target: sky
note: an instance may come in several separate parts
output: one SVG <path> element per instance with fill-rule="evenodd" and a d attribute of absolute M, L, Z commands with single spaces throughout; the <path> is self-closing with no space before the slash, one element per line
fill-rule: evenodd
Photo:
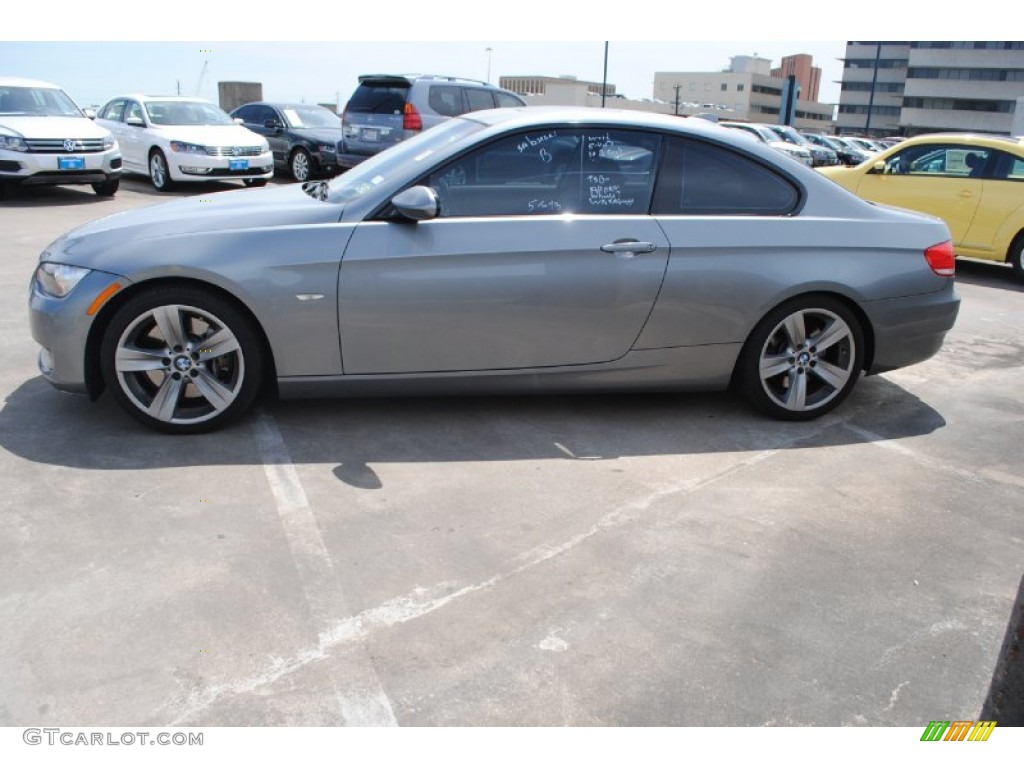
<path fill-rule="evenodd" d="M 986 13 L 952 19 L 952 13 L 923 16 L 908 5 L 886 7 L 884 24 L 873 14 L 852 17 L 847 8 L 786 7 L 757 0 L 731 0 L 727 3 L 684 4 L 653 0 L 560 3 L 553 0 L 398 0 L 377 3 L 339 0 L 305 0 L 290 7 L 280 3 L 246 6 L 224 0 L 178 0 L 170 7 L 123 0 L 106 0 L 102 14 L 81 14 L 78 1 L 48 0 L 46 19 L 69 21 L 45 24 L 22 3 L 22 13 L 5 13 L 0 30 L 0 73 L 56 82 L 83 106 L 99 104 L 125 92 L 198 95 L 217 102 L 216 82 L 235 80 L 262 82 L 265 99 L 314 102 L 344 102 L 356 87 L 358 74 L 414 72 L 455 75 L 497 83 L 501 75 L 574 75 L 581 79 L 601 81 L 605 40 L 609 38 L 608 81 L 630 98 L 650 98 L 656 71 L 719 71 L 728 67 L 730 56 L 759 54 L 777 65 L 781 56 L 809 52 L 822 70 L 820 101 L 837 102 L 846 40 L 828 40 L 827 32 L 855 39 L 898 39 L 990 39 L 1000 35 L 998 20 L 1015 17 L 1014 0 L 988 0 Z"/>
<path fill-rule="evenodd" d="M 479 40 L 448 42 L 170 42 L 0 42 L 0 73 L 56 82 L 82 105 L 101 104 L 121 93 L 173 94 L 198 95 L 217 102 L 217 81 L 261 81 L 266 100 L 344 103 L 356 87 L 358 74 L 423 72 L 487 80 L 496 83 L 502 75 L 571 75 L 600 82 L 602 78 L 604 41 L 519 42 Z M 609 42 L 608 82 L 616 85 L 617 92 L 633 98 L 651 98 L 655 71 L 716 71 L 728 68 L 730 56 L 756 53 L 777 63 L 783 55 L 810 52 L 823 70 L 821 100 L 838 100 L 838 85 L 845 42 L 758 41 L 682 42 Z"/>

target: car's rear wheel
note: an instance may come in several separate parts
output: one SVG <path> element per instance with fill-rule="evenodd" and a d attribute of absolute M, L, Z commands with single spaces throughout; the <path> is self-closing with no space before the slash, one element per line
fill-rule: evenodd
<path fill-rule="evenodd" d="M 101 368 L 106 382 L 116 400 L 129 414 L 147 426 L 169 433 L 197 433 L 219 428 L 241 415 L 253 402 L 258 393 L 264 368 L 261 342 L 248 317 L 232 303 L 210 290 L 195 286 L 163 286 L 136 295 L 117 311 L 106 330 L 101 349 Z"/>
<path fill-rule="evenodd" d="M 149 168 L 151 183 L 156 190 L 161 192 L 170 191 L 173 187 L 173 182 L 171 179 L 166 158 L 160 149 L 156 149 L 151 152 L 149 160 Z"/>
<path fill-rule="evenodd" d="M 819 417 L 836 407 L 849 395 L 859 378 L 864 358 L 864 335 L 860 323 L 852 311 L 839 300 L 826 296 L 805 296 L 786 302 L 771 312 L 757 325 L 745 344 L 737 367 L 737 383 L 752 404 L 766 414 L 784 420 L 808 420 Z"/>
<path fill-rule="evenodd" d="M 99 183 L 94 183 L 91 185 L 95 193 L 100 196 L 110 197 L 115 195 L 119 187 L 119 179 L 114 179 Z"/>
<path fill-rule="evenodd" d="M 292 155 L 289 166 L 292 177 L 297 181 L 304 182 L 310 179 L 312 171 L 312 160 L 308 152 L 301 148 L 297 148 Z"/>

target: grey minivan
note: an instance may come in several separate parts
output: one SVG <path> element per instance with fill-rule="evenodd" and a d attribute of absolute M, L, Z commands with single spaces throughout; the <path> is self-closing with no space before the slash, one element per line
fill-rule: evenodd
<path fill-rule="evenodd" d="M 339 165 L 346 168 L 354 166 L 371 156 L 446 120 L 469 112 L 496 108 L 525 106 L 524 101 L 515 94 L 484 82 L 455 77 L 431 75 L 361 75 L 358 86 L 342 113 L 343 137 L 338 159 Z"/>

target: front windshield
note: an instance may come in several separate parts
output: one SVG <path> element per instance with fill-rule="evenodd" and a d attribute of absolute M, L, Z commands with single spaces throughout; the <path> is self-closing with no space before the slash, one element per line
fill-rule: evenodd
<path fill-rule="evenodd" d="M 281 108 L 289 127 L 297 129 L 306 128 L 320 128 L 341 129 L 341 118 L 336 115 L 328 109 L 321 107 L 299 106 Z"/>
<path fill-rule="evenodd" d="M 329 183 L 327 198 L 330 202 L 346 202 L 356 199 L 386 183 L 400 178 L 412 181 L 422 172 L 429 170 L 439 155 L 454 144 L 483 129 L 485 125 L 470 119 L 454 118 L 377 154 L 337 177 Z"/>
<path fill-rule="evenodd" d="M 83 117 L 82 113 L 79 109 L 63 91 L 51 88 L 0 86 L 0 114 L 48 116 Z"/>
<path fill-rule="evenodd" d="M 213 125 L 233 125 L 234 121 L 222 110 L 211 103 L 203 101 L 191 101 L 169 100 L 167 101 L 147 101 L 145 106 L 152 124 L 157 125 L 190 126 Z"/>
<path fill-rule="evenodd" d="M 829 137 L 825 136 L 819 136 L 820 141 L 830 148 L 834 150 L 844 150 L 845 148 L 841 143 Z"/>

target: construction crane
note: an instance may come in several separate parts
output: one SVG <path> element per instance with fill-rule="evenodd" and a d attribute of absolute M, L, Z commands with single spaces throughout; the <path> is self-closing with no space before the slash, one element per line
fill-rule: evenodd
<path fill-rule="evenodd" d="M 204 61 L 204 62 L 198 81 L 195 91 L 195 96 L 200 96 L 202 87 L 207 73 L 208 65 L 208 61 Z"/>

